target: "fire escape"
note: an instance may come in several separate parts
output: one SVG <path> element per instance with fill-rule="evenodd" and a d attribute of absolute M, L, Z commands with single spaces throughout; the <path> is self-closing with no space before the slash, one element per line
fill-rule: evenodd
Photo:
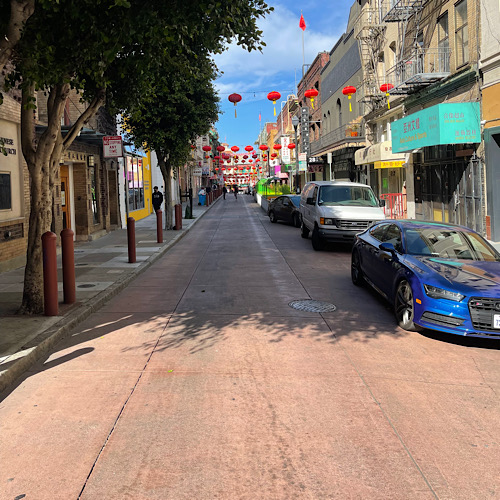
<path fill-rule="evenodd" d="M 381 12 L 379 8 L 372 7 L 368 4 L 362 10 L 355 22 L 354 33 L 358 43 L 363 75 L 362 87 L 359 93 L 358 101 L 363 103 L 373 109 L 383 100 L 384 96 L 379 89 L 379 81 L 377 70 L 379 59 L 379 55 L 383 48 L 384 40 L 384 34 L 386 27 L 381 18 Z"/>
<path fill-rule="evenodd" d="M 398 23 L 398 37 L 400 44 L 396 64 L 387 71 L 386 82 L 394 85 L 388 92 L 393 95 L 407 95 L 416 91 L 423 87 L 430 85 L 450 75 L 450 56 L 451 50 L 447 47 L 429 48 L 424 46 L 423 34 L 420 30 L 420 20 L 425 0 L 381 0 L 381 22 L 386 23 Z"/>

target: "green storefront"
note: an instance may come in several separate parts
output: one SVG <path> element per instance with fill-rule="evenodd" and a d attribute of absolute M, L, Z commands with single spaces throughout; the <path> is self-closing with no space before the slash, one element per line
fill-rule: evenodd
<path fill-rule="evenodd" d="M 411 153 L 414 177 L 413 188 L 415 207 L 415 214 L 417 219 L 449 222 L 466 225 L 484 234 L 483 185 L 482 164 L 476 154 L 476 150 L 481 140 L 480 115 L 480 107 L 478 102 L 465 102 L 461 103 L 442 103 L 414 113 L 392 123 L 392 153 Z"/>

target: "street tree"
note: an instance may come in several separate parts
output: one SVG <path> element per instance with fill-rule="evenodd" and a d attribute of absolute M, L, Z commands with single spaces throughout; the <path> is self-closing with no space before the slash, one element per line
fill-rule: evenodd
<path fill-rule="evenodd" d="M 187 69 L 194 73 L 199 54 L 222 52 L 226 43 L 234 39 L 248 50 L 259 49 L 264 45 L 261 39 L 262 32 L 257 28 L 257 19 L 273 10 L 260 0 L 221 0 L 209 4 L 195 0 L 153 0 L 146 2 L 139 0 L 57 0 L 37 3 L 34 13 L 27 19 L 23 34 L 11 56 L 14 69 L 6 80 L 9 86 L 18 85 L 22 90 L 21 131 L 21 145 L 30 175 L 30 199 L 31 203 L 23 297 L 20 313 L 29 314 L 41 313 L 43 305 L 41 235 L 51 228 L 54 181 L 60 159 L 84 126 L 107 100 L 116 109 L 126 110 L 138 102 L 145 89 L 149 88 L 149 73 L 158 73 L 160 67 L 167 67 L 170 61 L 183 59 Z M 65 134 L 60 128 L 66 100 L 71 89 L 76 89 L 87 107 Z M 35 130 L 36 91 L 44 91 L 48 94 L 47 113 L 47 128 L 37 137 Z M 116 92 L 125 81 L 128 92 Z"/>
<path fill-rule="evenodd" d="M 25 22 L 33 14 L 35 7 L 35 0 L 0 0 L 0 70 L 2 70 L 9 60 L 14 49 L 21 38 Z"/>
<path fill-rule="evenodd" d="M 165 189 L 165 229 L 173 229 L 172 203 L 172 170 L 183 165 L 189 159 L 190 145 L 197 136 L 207 133 L 212 125 L 217 119 L 219 111 L 218 103 L 219 99 L 213 86 L 216 70 L 211 59 L 198 57 L 197 62 L 197 71 L 193 73 L 186 71 L 181 61 L 170 65 L 139 104 L 124 117 L 124 126 L 135 145 L 156 152 L 158 164 L 162 173 Z"/>

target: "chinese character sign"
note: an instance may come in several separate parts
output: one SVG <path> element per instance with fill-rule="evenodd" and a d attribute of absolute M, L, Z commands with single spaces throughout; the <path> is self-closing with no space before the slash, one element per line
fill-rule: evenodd
<path fill-rule="evenodd" d="M 475 143 L 480 143 L 480 117 L 479 102 L 467 102 L 463 103 L 443 103 L 423 110 L 391 123 L 392 139 L 392 153 L 404 152 L 423 147 L 446 144 Z"/>

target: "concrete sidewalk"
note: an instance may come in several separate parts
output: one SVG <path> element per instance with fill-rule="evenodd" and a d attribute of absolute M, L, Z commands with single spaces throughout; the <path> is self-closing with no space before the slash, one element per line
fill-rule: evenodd
<path fill-rule="evenodd" d="M 209 207 L 193 204 L 193 219 L 183 219 L 181 231 L 164 231 L 162 244 L 157 243 L 155 214 L 136 222 L 136 263 L 132 264 L 128 263 L 127 229 L 118 229 L 92 242 L 75 242 L 76 303 L 71 305 L 63 304 L 61 255 L 58 255 L 59 315 L 55 317 L 37 316 L 17 316 L 16 312 L 21 304 L 23 291 L 24 267 L 0 274 L 0 393 L 60 340 L 76 325 L 122 290 L 185 235 L 193 226 L 213 205 Z M 187 204 L 183 203 L 183 217 Z"/>

